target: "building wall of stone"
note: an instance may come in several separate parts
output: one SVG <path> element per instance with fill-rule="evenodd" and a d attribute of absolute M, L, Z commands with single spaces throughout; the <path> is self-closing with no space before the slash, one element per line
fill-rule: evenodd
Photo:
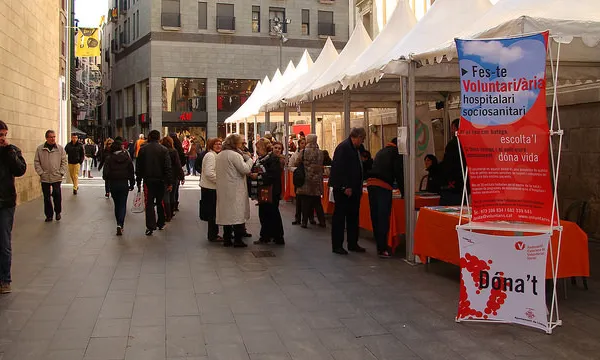
<path fill-rule="evenodd" d="M 600 102 L 572 105 L 560 107 L 560 115 L 561 125 L 564 131 L 559 179 L 559 203 L 562 215 L 574 201 L 584 200 L 588 202 L 587 218 L 583 227 L 585 231 L 593 237 L 600 238 L 600 196 Z M 547 116 L 550 120 L 550 108 Z"/>
<path fill-rule="evenodd" d="M 28 166 L 27 173 L 16 181 L 19 203 L 38 197 L 41 193 L 39 178 L 32 167 L 36 147 L 44 141 L 44 132 L 49 129 L 58 130 L 59 104 L 59 1 L 38 0 L 16 1 L 0 0 L 0 64 L 0 119 L 6 122 L 9 128 L 8 138 L 11 143 L 19 147 L 22 151 Z"/>

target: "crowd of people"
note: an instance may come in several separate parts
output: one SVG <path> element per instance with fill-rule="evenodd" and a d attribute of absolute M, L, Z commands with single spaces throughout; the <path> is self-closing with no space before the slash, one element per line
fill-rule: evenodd
<path fill-rule="evenodd" d="M 45 142 L 36 149 L 33 167 L 39 176 L 43 195 L 45 222 L 61 221 L 62 203 L 61 184 L 68 171 L 73 183 L 73 194 L 77 195 L 80 169 L 89 179 L 96 161 L 105 183 L 105 196 L 113 198 L 117 237 L 123 234 L 129 192 L 135 190 L 144 195 L 145 221 L 145 234 L 151 236 L 155 230 L 163 230 L 179 210 L 179 187 L 185 183 L 185 175 L 200 174 L 199 218 L 208 223 L 207 241 L 221 243 L 226 247 L 248 247 L 243 238 L 251 237 L 246 228 L 250 215 L 250 199 L 257 203 L 261 234 L 254 244 L 285 244 L 283 223 L 279 207 L 285 189 L 284 172 L 287 167 L 294 168 L 296 211 L 292 224 L 307 228 L 309 224 L 326 228 L 326 222 L 321 200 L 324 190 L 325 169 L 329 170 L 329 185 L 335 206 L 332 218 L 331 240 L 333 253 L 343 255 L 353 252 L 362 253 L 366 251 L 359 243 L 359 206 L 365 184 L 369 198 L 371 219 L 379 257 L 386 258 L 392 256 L 387 244 L 393 192 L 397 188 L 404 195 L 404 177 L 403 156 L 398 153 L 397 142 L 394 138 L 372 158 L 363 144 L 367 135 L 364 128 L 353 128 L 347 139 L 337 145 L 332 160 L 326 151 L 319 148 L 317 134 L 300 135 L 296 143 L 288 143 L 288 150 L 294 150 L 292 154 L 284 154 L 284 145 L 269 134 L 248 145 L 242 136 L 233 133 L 225 139 L 208 138 L 204 151 L 196 140 L 187 136 L 181 141 L 177 134 L 162 137 L 157 130 L 150 131 L 147 138 L 142 134 L 137 141 L 126 141 L 120 137 L 106 139 L 100 148 L 89 138 L 82 144 L 77 134 L 73 134 L 70 141 L 64 148 L 57 143 L 55 131 L 49 129 L 45 134 Z M 8 126 L 0 120 L 0 293 L 11 292 L 11 234 L 16 202 L 15 177 L 23 176 L 27 167 L 20 150 L 7 141 Z M 424 158 L 428 174 L 420 184 L 420 189 L 441 194 L 441 205 L 460 205 L 464 183 L 458 141 L 455 135 L 445 148 L 444 160 L 440 163 L 432 153 Z M 452 123 L 453 135 L 458 129 L 458 120 Z"/>

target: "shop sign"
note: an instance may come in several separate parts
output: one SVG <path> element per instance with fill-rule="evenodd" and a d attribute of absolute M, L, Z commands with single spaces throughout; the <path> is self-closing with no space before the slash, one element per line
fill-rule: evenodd
<path fill-rule="evenodd" d="M 472 221 L 515 221 L 542 224 L 551 223 L 553 207 L 553 196 L 549 167 L 549 127 L 546 114 L 546 61 L 548 32 L 531 35 L 502 39 L 478 40 L 456 40 L 459 59 L 461 90 L 461 111 L 459 140 L 465 154 L 472 198 Z"/>
<path fill-rule="evenodd" d="M 546 330 L 548 325 L 547 309 L 545 299 L 545 282 L 547 255 L 550 234 L 531 236 L 498 236 L 476 233 L 459 228 L 460 264 L 461 271 L 460 282 L 460 294 L 457 317 L 457 321 L 466 320 L 501 321 L 523 325 Z"/>
<path fill-rule="evenodd" d="M 193 113 L 191 112 L 182 112 L 179 117 L 180 120 L 183 121 L 192 121 L 193 115 Z"/>

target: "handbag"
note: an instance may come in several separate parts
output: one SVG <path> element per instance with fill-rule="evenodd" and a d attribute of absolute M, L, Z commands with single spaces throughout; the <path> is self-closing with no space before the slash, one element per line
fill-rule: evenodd
<path fill-rule="evenodd" d="M 143 213 L 145 209 L 144 198 L 144 194 L 142 191 L 138 191 L 135 195 L 133 201 L 132 212 L 135 213 Z"/>
<path fill-rule="evenodd" d="M 264 185 L 258 187 L 258 194 L 257 198 L 258 204 L 269 204 L 273 203 L 273 186 L 271 185 Z"/>
<path fill-rule="evenodd" d="M 297 188 L 301 187 L 305 184 L 306 178 L 306 174 L 305 170 L 304 161 L 305 150 L 302 150 L 302 161 L 296 168 L 293 173 L 293 183 L 295 188 Z"/>

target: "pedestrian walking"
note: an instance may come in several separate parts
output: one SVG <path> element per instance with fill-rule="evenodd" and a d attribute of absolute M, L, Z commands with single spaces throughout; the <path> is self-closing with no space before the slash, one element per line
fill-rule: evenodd
<path fill-rule="evenodd" d="M 165 146 L 168 150 L 170 159 L 172 166 L 172 177 L 166 182 L 164 198 L 165 218 L 165 222 L 170 222 L 174 215 L 175 195 L 176 190 L 180 183 L 182 186 L 185 182 L 185 175 L 182 168 L 177 151 L 174 149 L 172 137 L 165 136 L 161 141 L 161 145 Z"/>
<path fill-rule="evenodd" d="M 121 145 L 117 143 L 113 143 L 110 148 L 111 154 L 104 165 L 103 174 L 103 179 L 110 182 L 110 193 L 113 199 L 115 217 L 117 225 L 116 232 L 116 236 L 121 236 L 123 232 L 127 208 L 128 193 L 133 190 L 135 185 L 134 168 L 132 160 L 130 156 L 126 151 L 121 149 Z"/>
<path fill-rule="evenodd" d="M 332 251 L 337 254 L 346 255 L 349 253 L 343 248 L 344 236 L 344 229 L 346 229 L 347 235 L 348 250 L 355 252 L 366 252 L 364 248 L 358 245 L 360 199 L 362 195 L 363 173 L 362 164 L 359 149 L 360 145 L 364 142 L 366 135 L 364 128 L 353 128 L 349 137 L 337 146 L 334 152 L 329 182 L 329 186 L 333 188 L 335 207 L 332 219 Z"/>
<path fill-rule="evenodd" d="M 258 200 L 259 218 L 261 226 L 259 240 L 255 241 L 255 244 L 265 244 L 273 241 L 279 245 L 285 245 L 284 232 L 279 206 L 282 190 L 280 181 L 282 172 L 281 163 L 279 157 L 272 152 L 272 145 L 270 141 L 266 139 L 260 139 L 256 142 L 255 147 L 258 158 L 253 166 L 249 176 L 252 180 L 252 191 L 253 199 Z"/>
<path fill-rule="evenodd" d="M 189 154 L 191 146 L 191 141 L 189 135 L 185 135 L 184 139 L 182 142 L 182 147 L 184 154 L 184 161 L 182 161 L 182 164 L 185 164 L 187 170 L 186 175 L 190 175 L 191 174 L 190 170 L 191 172 L 189 161 Z"/>
<path fill-rule="evenodd" d="M 101 171 L 104 165 L 108 160 L 111 154 L 111 145 L 113 144 L 114 140 L 111 138 L 107 138 L 104 143 L 103 149 L 100 154 L 100 161 L 98 166 L 98 170 Z M 106 179 L 104 179 L 105 184 L 105 197 L 109 199 L 110 193 L 110 181 Z"/>
<path fill-rule="evenodd" d="M 376 154 L 367 184 L 368 193 L 370 208 L 370 214 L 379 257 L 384 258 L 389 258 L 391 254 L 387 241 L 388 237 L 390 222 L 390 216 L 392 208 L 392 196 L 393 188 L 396 187 L 404 194 L 403 156 L 398 153 L 397 142 L 397 138 L 395 138 Z"/>
<path fill-rule="evenodd" d="M 85 178 L 87 172 L 87 177 L 89 178 L 93 178 L 91 174 L 93 159 L 95 155 L 96 151 L 96 147 L 92 140 L 89 138 L 85 140 L 84 150 L 83 173 L 83 177 Z"/>
<path fill-rule="evenodd" d="M 0 120 L 0 294 L 6 294 L 11 292 L 11 274 L 12 252 L 11 236 L 14 219 L 17 195 L 15 185 L 15 177 L 19 177 L 25 174 L 26 170 L 26 163 L 19 148 L 9 143 L 7 138 L 8 130 L 8 126 L 4 122 Z"/>
<path fill-rule="evenodd" d="M 135 152 L 134 159 L 137 158 L 140 149 L 146 142 L 144 135 L 145 134 L 140 134 L 138 139 L 135 144 Z"/>
<path fill-rule="evenodd" d="M 52 130 L 48 130 L 45 134 L 46 141 L 37 148 L 34 159 L 34 167 L 36 172 L 40 177 L 41 184 L 44 200 L 45 222 L 51 222 L 55 214 L 57 222 L 61 219 L 62 204 L 61 185 L 63 178 L 67 171 L 67 156 L 64 148 L 56 143 L 56 133 Z"/>
<path fill-rule="evenodd" d="M 216 156 L 217 194 L 216 223 L 223 226 L 224 236 L 224 246 L 244 247 L 248 246 L 243 241 L 245 230 L 245 223 L 250 217 L 250 212 L 248 192 L 246 177 L 250 172 L 253 164 L 250 154 L 242 152 L 243 140 L 241 136 L 237 134 L 231 134 L 225 140 L 222 151 Z"/>
<path fill-rule="evenodd" d="M 295 219 L 292 223 L 292 225 L 299 225 L 303 222 L 302 215 L 302 198 L 297 196 L 297 189 L 295 189 L 296 193 L 295 194 L 295 200 L 296 204 L 295 211 Z M 294 152 L 289 160 L 290 166 L 296 166 L 299 156 L 302 151 L 306 146 L 306 140 L 303 136 L 303 138 L 299 138 L 298 143 L 297 151 Z M 314 216 L 310 216 L 311 222 L 314 222 Z M 307 219 L 303 220 L 307 222 Z"/>
<path fill-rule="evenodd" d="M 320 227 L 326 227 L 324 212 L 321 201 L 321 197 L 323 194 L 323 162 L 324 156 L 317 143 L 317 135 L 313 134 L 309 134 L 306 138 L 306 147 L 298 154 L 295 166 L 297 167 L 303 164 L 305 169 L 305 181 L 303 185 L 296 189 L 297 198 L 301 199 L 302 222 L 300 227 L 307 228 L 308 219 L 311 219 L 311 224 L 316 224 L 313 218 L 316 211 Z"/>
<path fill-rule="evenodd" d="M 147 192 L 145 213 L 146 227 L 145 235 L 150 236 L 157 229 L 162 230 L 165 225 L 165 213 L 163 205 L 163 200 L 166 186 L 168 190 L 173 190 L 172 185 L 165 185 L 172 179 L 172 167 L 168 149 L 159 143 L 160 133 L 156 130 L 151 130 L 148 136 L 148 143 L 140 149 L 136 163 L 136 178 L 138 191 L 141 191 L 141 187 L 142 179 Z"/>
<path fill-rule="evenodd" d="M 207 150 L 202 160 L 202 168 L 200 182 L 201 191 L 200 214 L 200 219 L 208 222 L 208 232 L 207 237 L 209 242 L 222 242 L 223 238 L 219 236 L 219 227 L 216 222 L 217 190 L 216 157 L 221 152 L 222 146 L 222 140 L 219 138 L 210 138 L 207 144 Z"/>
<path fill-rule="evenodd" d="M 198 175 L 195 169 L 195 166 L 196 160 L 198 156 L 198 148 L 199 146 L 196 141 L 192 139 L 191 141 L 190 139 L 190 145 L 189 150 L 187 155 L 188 157 L 188 167 L 194 176 Z"/>
<path fill-rule="evenodd" d="M 79 174 L 81 166 L 85 159 L 84 148 L 79 142 L 77 134 L 71 134 L 71 141 L 65 146 L 64 151 L 66 152 L 68 159 L 68 169 L 73 185 L 73 194 L 76 196 L 79 188 L 78 183 Z M 82 176 L 85 177 L 85 171 Z"/>

